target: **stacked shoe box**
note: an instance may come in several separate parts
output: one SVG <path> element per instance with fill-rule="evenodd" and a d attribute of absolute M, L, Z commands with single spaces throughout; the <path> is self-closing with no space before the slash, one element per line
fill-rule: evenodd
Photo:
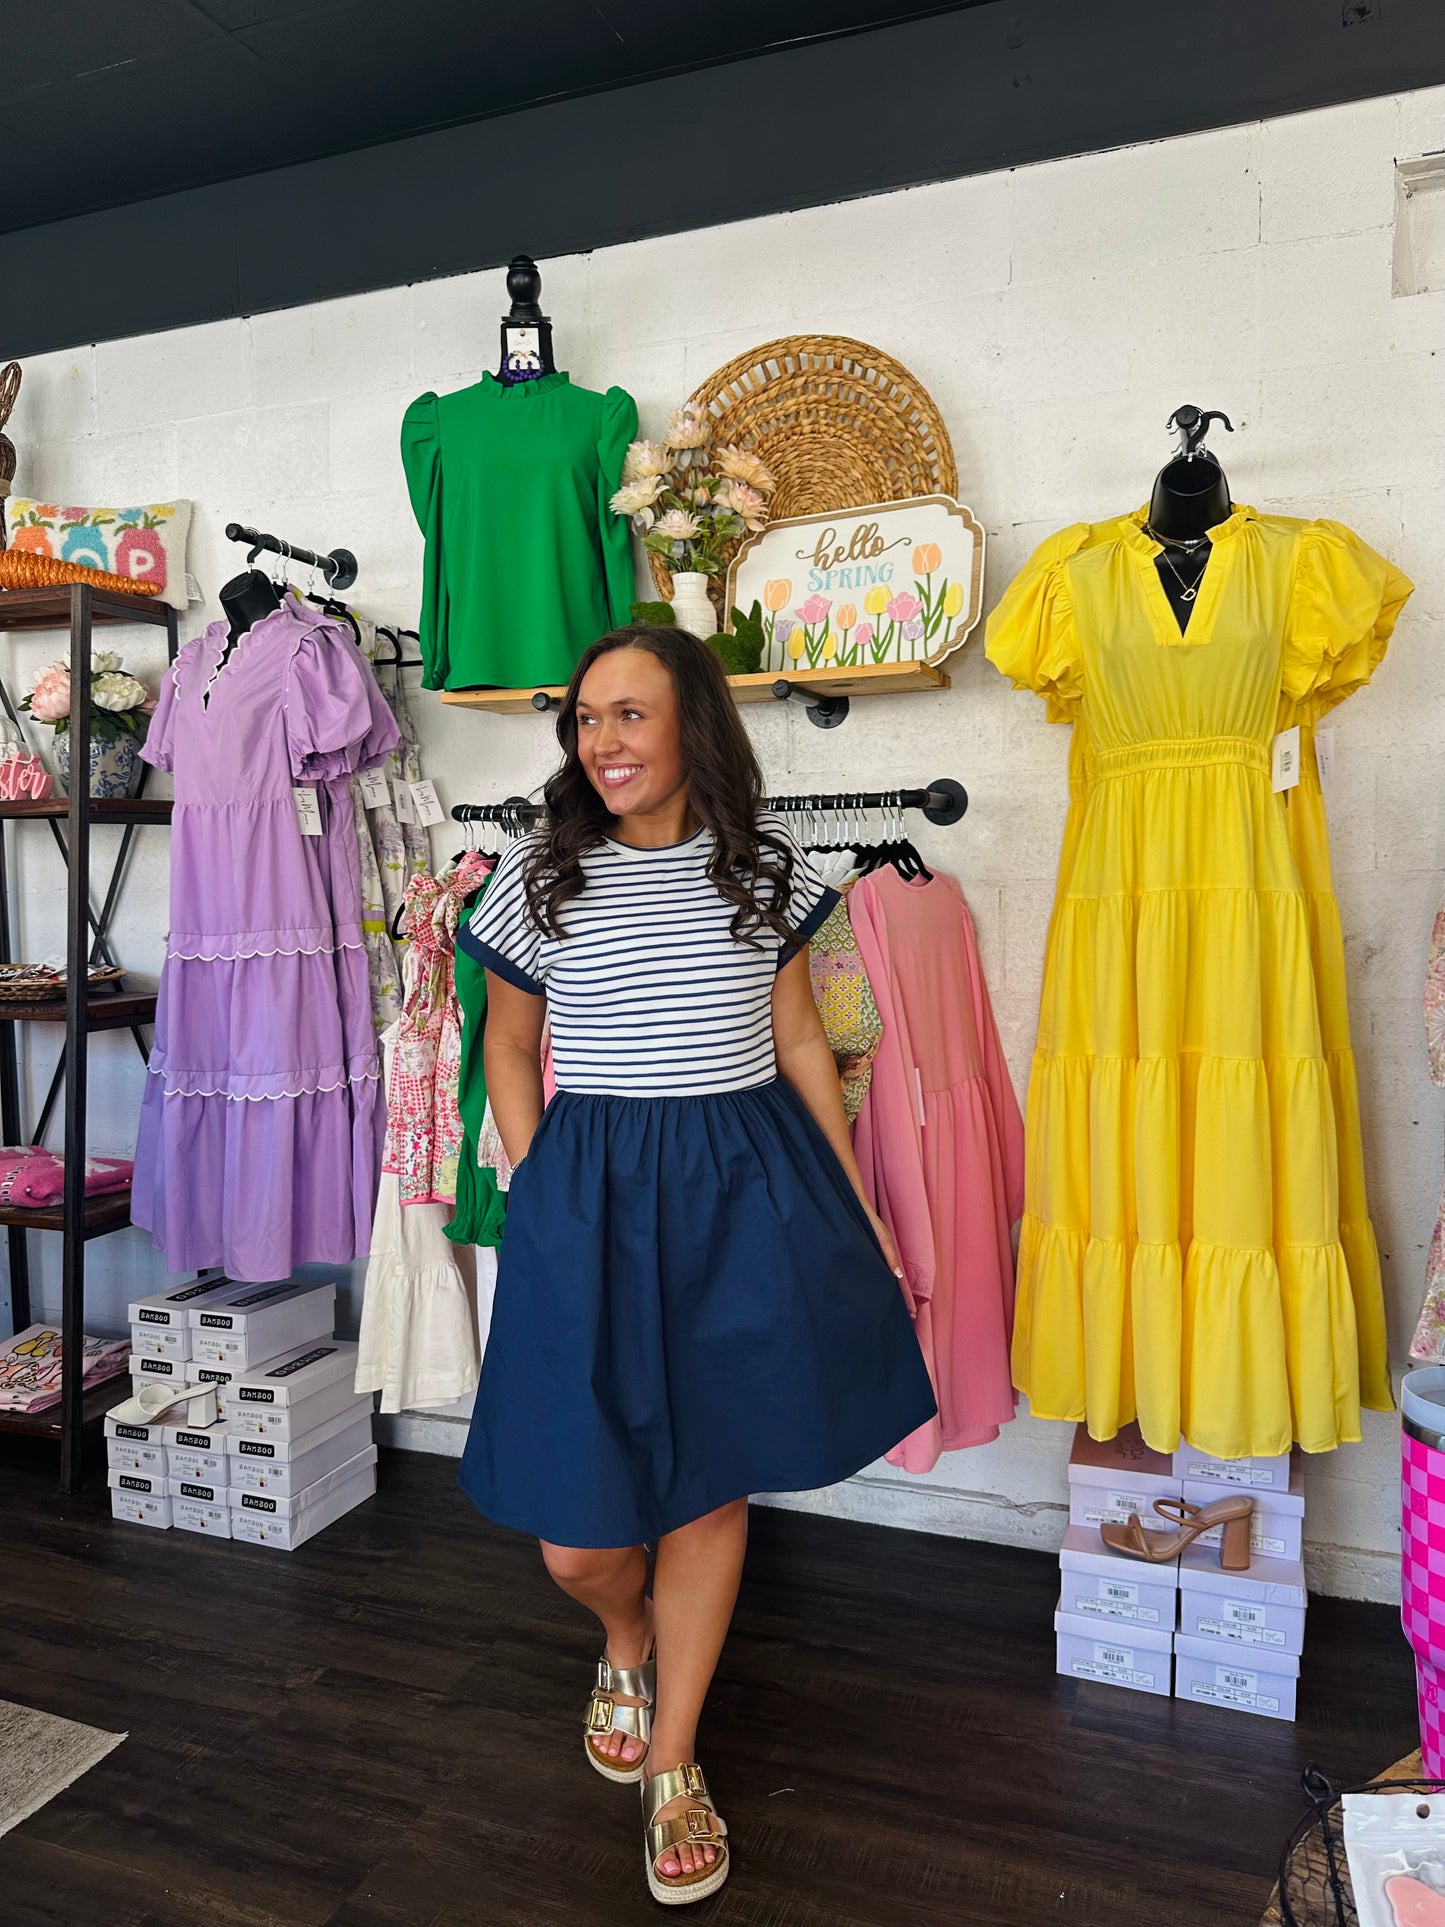
<path fill-rule="evenodd" d="M 374 1490 L 376 1451 L 370 1440 L 372 1395 L 354 1393 L 357 1346 L 333 1339 L 335 1287 L 289 1281 L 261 1286 L 204 1280 L 132 1304 L 132 1381 L 215 1388 L 218 1407 L 216 1423 L 199 1426 L 180 1407 L 163 1423 L 141 1426 L 106 1418 L 113 1514 L 126 1520 L 295 1547 Z M 295 1466 L 278 1493 L 275 1465 Z M 274 1523 L 278 1515 L 289 1524 L 283 1532 Z"/>
<path fill-rule="evenodd" d="M 1303 1471 L 1299 1452 L 1267 1458 L 1220 1460 L 1182 1446 L 1173 1461 L 1186 1501 L 1205 1506 L 1232 1491 L 1247 1492 L 1253 1501 L 1250 1565 L 1246 1571 L 1226 1572 L 1220 1565 L 1218 1526 L 1185 1550 L 1180 1561 L 1181 1616 L 1175 1639 L 1176 1697 L 1284 1720 L 1294 1720 L 1307 1602 L 1302 1553 L 1304 1506 Z"/>
<path fill-rule="evenodd" d="M 1134 1513 L 1148 1526 L 1155 1519 L 1154 1500 L 1181 1497 L 1181 1481 L 1168 1456 L 1150 1450 L 1132 1424 L 1108 1442 L 1094 1441 L 1082 1425 L 1078 1426 L 1069 1465 L 1070 1522 L 1060 1552 L 1061 1594 L 1055 1619 L 1057 1671 L 1064 1676 L 1107 1683 L 1167 1698 L 1171 1691 L 1174 1636 L 1179 1614 L 1179 1560 L 1157 1564 L 1117 1554 L 1105 1546 L 1098 1530 L 1103 1523 L 1126 1525 Z"/>

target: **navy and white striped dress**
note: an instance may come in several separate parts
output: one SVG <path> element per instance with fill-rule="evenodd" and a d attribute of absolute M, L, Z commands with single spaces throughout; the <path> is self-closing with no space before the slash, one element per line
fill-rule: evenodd
<path fill-rule="evenodd" d="M 778 968 L 816 931 L 836 901 L 795 843 L 790 942 L 763 928 L 751 945 L 731 937 L 733 909 L 705 875 L 712 839 L 706 830 L 678 845 L 648 850 L 606 841 L 582 858 L 586 889 L 560 911 L 565 937 L 543 935 L 528 916 L 522 877 L 529 844 L 510 848 L 459 942 L 504 981 L 547 1000 L 557 1091 L 512 1182 L 492 1322 L 460 1483 L 487 1517 L 562 1545 L 603 1548 L 649 1541 L 742 1495 L 827 1486 L 878 1458 L 934 1413 L 934 1399 L 903 1297 L 837 1158 L 774 1062 L 771 998 Z M 792 842 L 778 818 L 761 825 Z"/>

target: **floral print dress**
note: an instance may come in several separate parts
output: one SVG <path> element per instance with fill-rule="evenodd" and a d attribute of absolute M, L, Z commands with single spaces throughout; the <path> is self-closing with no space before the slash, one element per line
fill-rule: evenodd
<path fill-rule="evenodd" d="M 1445 1363 L 1445 1197 L 1442 1200 L 1427 1259 L 1425 1297 L 1410 1349 L 1411 1360 L 1428 1363 Z M 1424 1001 L 1426 1043 L 1431 1079 L 1438 1086 L 1445 1086 L 1445 898 L 1441 902 L 1434 923 L 1427 967 Z"/>

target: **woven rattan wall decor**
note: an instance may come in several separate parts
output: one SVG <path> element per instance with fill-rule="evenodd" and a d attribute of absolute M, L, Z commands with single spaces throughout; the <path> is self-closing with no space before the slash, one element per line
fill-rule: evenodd
<path fill-rule="evenodd" d="M 779 479 L 770 514 L 776 519 L 957 491 L 957 471 L 950 440 L 937 407 L 916 377 L 892 356 L 862 341 L 842 336 L 800 335 L 780 338 L 735 358 L 704 381 L 689 399 L 713 419 L 715 442 L 736 444 L 757 453 Z M 648 557 L 659 593 L 671 599 L 671 576 L 662 558 Z M 723 577 L 712 579 L 708 589 L 721 613 Z"/>
<path fill-rule="evenodd" d="M 15 447 L 4 433 L 0 432 L 0 550 L 4 550 L 7 544 L 7 521 L 5 503 L 10 493 L 16 471 L 17 459 Z M 0 368 L 0 431 L 4 430 L 17 398 L 21 380 L 21 368 L 19 363 L 13 361 Z"/>

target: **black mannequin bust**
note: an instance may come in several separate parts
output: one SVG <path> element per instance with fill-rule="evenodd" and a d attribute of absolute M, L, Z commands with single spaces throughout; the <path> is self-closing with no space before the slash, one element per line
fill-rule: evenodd
<path fill-rule="evenodd" d="M 1155 566 L 1182 632 L 1186 629 L 1211 553 L 1207 531 L 1225 521 L 1232 511 L 1228 481 L 1215 457 L 1202 444 L 1211 421 L 1218 420 L 1232 433 L 1232 423 L 1219 411 L 1205 412 L 1186 404 L 1171 417 L 1170 424 L 1181 436 L 1181 452 L 1157 475 L 1150 498 L 1148 532 L 1163 545 Z"/>
<path fill-rule="evenodd" d="M 253 568 L 224 583 L 218 595 L 228 626 L 227 639 L 217 666 L 217 674 L 229 659 L 241 637 L 281 605 L 282 595 L 271 578 Z"/>
<path fill-rule="evenodd" d="M 508 266 L 507 285 L 512 307 L 501 323 L 501 357 L 496 380 L 509 385 L 534 380 L 555 372 L 551 320 L 540 309 L 541 276 L 532 257 L 518 254 Z"/>

